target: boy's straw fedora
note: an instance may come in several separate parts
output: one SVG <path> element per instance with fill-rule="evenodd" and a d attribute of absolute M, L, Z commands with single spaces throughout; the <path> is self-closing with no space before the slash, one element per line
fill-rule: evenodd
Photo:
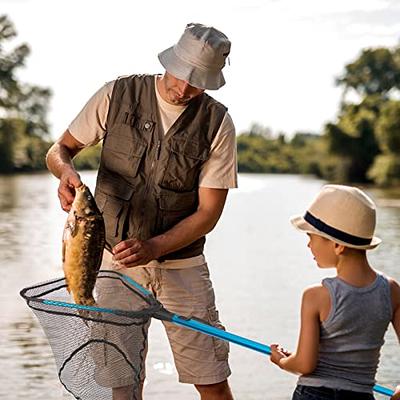
<path fill-rule="evenodd" d="M 161 63 L 168 72 L 177 78 L 188 82 L 191 86 L 202 89 L 218 89 L 226 83 L 222 71 L 227 57 L 230 51 L 231 43 L 227 37 L 221 32 L 215 28 L 196 23 L 191 23 L 187 25 L 185 30 L 178 42 L 173 46 L 159 53 L 158 57 Z"/>
<path fill-rule="evenodd" d="M 376 207 L 373 201 L 363 192 L 359 188 L 341 185 L 325 185 L 309 207 L 304 216 L 295 216 L 290 219 L 291 223 L 298 229 L 304 232 L 316 234 L 348 247 L 359 249 L 370 249 L 374 248 L 381 243 L 381 239 L 375 236 L 374 233 L 376 222 Z"/>

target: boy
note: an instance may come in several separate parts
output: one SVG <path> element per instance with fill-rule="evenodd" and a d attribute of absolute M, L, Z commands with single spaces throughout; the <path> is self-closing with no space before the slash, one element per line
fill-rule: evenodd
<path fill-rule="evenodd" d="M 400 340 L 400 286 L 396 281 L 379 273 L 370 266 L 366 254 L 366 250 L 375 248 L 382 241 L 374 235 L 376 217 L 375 204 L 365 193 L 354 187 L 339 185 L 325 185 L 303 216 L 292 217 L 291 222 L 296 228 L 306 233 L 310 239 L 308 245 L 319 268 L 336 268 L 337 276 L 333 278 L 325 278 L 322 283 L 308 288 L 303 293 L 301 312 L 301 325 L 297 351 L 291 354 L 277 345 L 272 345 L 271 361 L 281 368 L 300 375 L 292 400 L 328 399 L 343 400 L 373 400 L 373 387 L 384 335 L 391 321 Z M 393 399 L 400 398 L 396 394 Z"/>

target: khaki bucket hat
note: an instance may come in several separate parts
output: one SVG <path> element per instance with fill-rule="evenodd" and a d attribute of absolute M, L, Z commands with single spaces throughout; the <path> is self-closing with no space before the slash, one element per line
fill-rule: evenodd
<path fill-rule="evenodd" d="M 221 87 L 225 84 L 225 80 L 221 70 L 224 67 L 226 59 L 230 51 L 231 43 L 227 37 L 221 32 L 215 28 L 196 23 L 191 23 L 186 26 L 184 33 L 175 45 L 158 54 L 159 60 L 167 72 L 179 79 L 187 81 L 191 86 L 202 89 L 217 89 Z"/>
<path fill-rule="evenodd" d="M 373 201 L 362 191 L 355 187 L 340 185 L 325 185 L 309 207 L 304 216 L 293 216 L 290 220 L 294 227 L 301 231 L 316 234 L 348 247 L 359 249 L 373 249 L 381 243 L 381 239 L 375 236 L 374 233 L 376 222 L 376 207 Z"/>

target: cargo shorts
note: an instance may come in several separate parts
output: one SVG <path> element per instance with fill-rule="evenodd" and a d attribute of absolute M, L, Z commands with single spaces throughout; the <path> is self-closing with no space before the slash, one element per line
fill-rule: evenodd
<path fill-rule="evenodd" d="M 128 276 L 153 293 L 168 311 L 181 316 L 190 318 L 195 317 L 217 328 L 224 329 L 219 319 L 215 303 L 215 296 L 207 265 L 178 269 L 167 269 L 151 267 L 140 267 L 117 270 Z M 166 321 L 163 321 L 173 355 L 180 382 L 199 385 L 206 385 L 218 383 L 224 381 L 231 373 L 228 362 L 229 344 L 227 342 Z M 118 360 L 109 360 L 102 369 L 102 364 L 96 365 L 97 375 L 102 377 L 100 384 L 107 387 L 118 387 L 132 384 L 130 375 L 118 376 Z M 130 299 L 118 297 L 118 293 L 109 286 L 103 289 L 99 287 L 97 305 L 124 309 L 129 308 Z M 129 338 L 123 337 L 118 345 L 129 354 L 129 348 L 125 348 L 129 342 Z M 140 380 L 144 381 L 145 376 L 145 368 L 142 364 Z M 149 322 L 144 328 L 148 331 Z M 113 285 L 112 281 L 107 285 Z"/>

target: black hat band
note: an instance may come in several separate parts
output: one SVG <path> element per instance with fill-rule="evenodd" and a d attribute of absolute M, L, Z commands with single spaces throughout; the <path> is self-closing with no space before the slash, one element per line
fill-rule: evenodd
<path fill-rule="evenodd" d="M 328 225 L 319 219 L 315 217 L 307 211 L 304 216 L 304 220 L 318 230 L 329 235 L 334 238 L 352 245 L 359 246 L 369 245 L 372 239 L 355 236 L 342 231 Z"/>

